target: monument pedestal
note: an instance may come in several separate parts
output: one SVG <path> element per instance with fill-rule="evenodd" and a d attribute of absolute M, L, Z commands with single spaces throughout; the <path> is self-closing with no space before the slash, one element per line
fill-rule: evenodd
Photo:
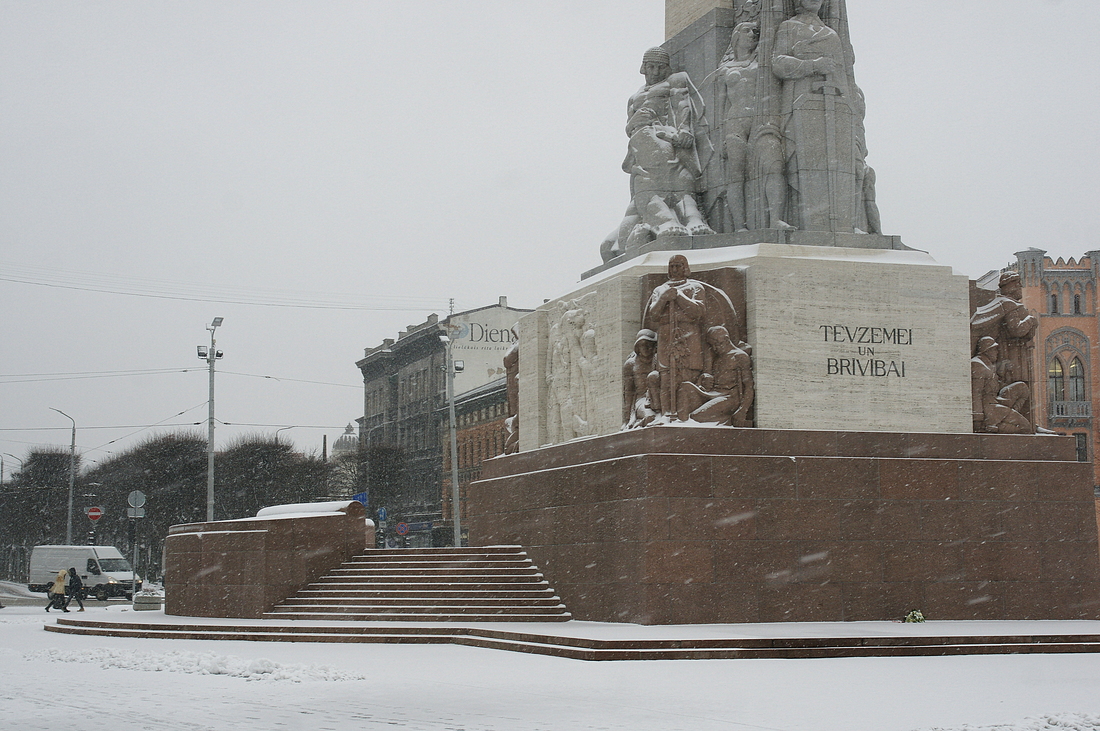
<path fill-rule="evenodd" d="M 470 485 L 467 520 L 473 545 L 523 544 L 577 619 L 652 624 L 899 619 L 915 608 L 931 619 L 1100 619 L 1100 560 L 1090 464 L 1075 462 L 1074 441 L 1065 437 L 793 430 L 666 426 L 627 431 L 497 458 L 484 463 L 482 479 Z"/>

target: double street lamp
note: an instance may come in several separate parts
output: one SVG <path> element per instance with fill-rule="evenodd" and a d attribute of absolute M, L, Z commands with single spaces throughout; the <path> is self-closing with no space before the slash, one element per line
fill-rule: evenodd
<path fill-rule="evenodd" d="M 201 345 L 197 347 L 198 357 L 207 361 L 209 368 L 208 434 L 207 451 L 207 483 L 206 520 L 211 523 L 214 519 L 214 446 L 215 412 L 214 390 L 215 386 L 215 361 L 223 356 L 223 352 L 216 350 L 215 331 L 222 323 L 224 318 L 216 317 L 206 329 L 210 332 L 210 344 L 209 349 Z"/>

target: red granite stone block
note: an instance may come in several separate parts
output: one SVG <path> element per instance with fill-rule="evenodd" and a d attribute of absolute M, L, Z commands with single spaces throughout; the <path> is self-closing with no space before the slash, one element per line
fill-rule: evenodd
<path fill-rule="evenodd" d="M 885 567 L 884 544 L 879 541 L 837 541 L 819 545 L 809 544 L 803 547 L 804 553 L 799 562 L 808 568 L 818 563 L 809 559 L 821 555 L 825 556 L 820 562 L 829 568 L 827 578 L 833 582 L 854 583 L 880 582 L 884 579 Z"/>
<path fill-rule="evenodd" d="M 834 539 L 841 537 L 840 512 L 845 504 L 843 500 L 762 500 L 757 502 L 756 529 L 758 538 L 769 540 L 797 539 L 814 540 Z"/>
<path fill-rule="evenodd" d="M 711 498 L 669 498 L 670 509 L 669 526 L 671 536 L 678 536 L 709 540 L 742 540 L 754 538 L 756 534 L 755 523 L 755 502 L 751 500 L 726 500 Z"/>
<path fill-rule="evenodd" d="M 797 472 L 796 460 L 786 457 L 732 457 L 718 456 L 712 459 L 712 474 L 713 496 L 717 498 L 794 498 L 796 494 Z"/>
<path fill-rule="evenodd" d="M 667 540 L 666 541 L 651 541 L 645 545 L 645 573 L 643 581 L 650 584 L 673 583 L 682 584 L 714 581 L 714 550 L 708 541 Z"/>
<path fill-rule="evenodd" d="M 876 512 L 878 519 L 875 532 L 867 537 L 879 540 L 890 540 L 921 539 L 923 535 L 921 528 L 921 503 L 916 501 L 883 500 L 876 503 Z"/>
<path fill-rule="evenodd" d="M 878 458 L 901 457 L 905 456 L 906 444 L 902 434 L 886 432 L 843 432 L 837 432 L 836 439 L 838 456 L 847 457 L 874 457 Z"/>
<path fill-rule="evenodd" d="M 714 550 L 715 581 L 740 583 L 749 582 L 771 582 L 783 584 L 788 583 L 798 566 L 798 560 L 803 554 L 800 541 L 788 540 L 773 541 L 753 540 L 743 541 L 715 542 Z"/>
<path fill-rule="evenodd" d="M 888 542 L 883 545 L 884 579 L 888 582 L 910 582 L 914 581 L 935 582 L 958 581 L 963 577 L 962 545 L 955 543 L 943 543 L 931 541 L 919 542 Z"/>
<path fill-rule="evenodd" d="M 953 460 L 879 459 L 880 490 L 883 498 L 899 500 L 934 500 L 955 499 L 959 498 L 959 462 Z"/>
<path fill-rule="evenodd" d="M 941 500 L 921 502 L 921 521 L 922 537 L 927 540 L 957 541 L 974 540 L 990 540 L 1002 535 L 1002 515 L 1005 503 L 990 501 Z"/>
<path fill-rule="evenodd" d="M 980 443 L 974 434 L 945 434 L 913 433 L 904 435 L 905 450 L 902 456 L 917 459 L 975 459 L 980 457 Z"/>
<path fill-rule="evenodd" d="M 971 500 L 1031 501 L 1036 499 L 1038 486 L 1036 464 L 1031 462 L 1010 462 L 986 460 L 960 463 L 959 476 L 959 499 Z"/>
<path fill-rule="evenodd" d="M 920 582 L 888 582 L 881 585 L 882 593 L 882 599 L 883 619 L 902 620 L 910 612 L 914 610 L 921 610 L 925 605 L 925 599 L 924 590 L 927 584 Z"/>
<path fill-rule="evenodd" d="M 1035 502 L 1035 529 L 1038 534 L 1037 540 L 1052 541 L 1079 541 L 1092 538 L 1092 523 L 1094 519 L 1093 509 L 1086 503 L 1071 503 Z"/>
<path fill-rule="evenodd" d="M 799 457 L 797 461 L 797 496 L 801 499 L 874 499 L 880 497 L 878 460 L 861 458 L 833 458 Z"/>
<path fill-rule="evenodd" d="M 849 583 L 840 583 L 843 621 L 880 621 L 892 618 L 899 612 L 891 613 L 887 606 L 886 594 L 883 590 L 883 586 L 880 582 L 866 583 Z"/>
<path fill-rule="evenodd" d="M 763 430 L 761 443 L 762 453 L 775 456 L 837 456 L 837 432 L 833 431 L 773 430 Z"/>
<path fill-rule="evenodd" d="M 974 620 L 996 620 L 1005 618 L 1004 595 L 1004 585 L 997 582 L 973 582 L 950 581 L 930 583 L 926 586 L 924 604 L 922 611 L 927 619 Z"/>
<path fill-rule="evenodd" d="M 262 551 L 265 545 L 267 530 L 259 530 L 240 531 L 228 532 L 207 532 L 202 535 L 203 553 L 214 552 Z"/>
<path fill-rule="evenodd" d="M 990 541 L 963 544 L 962 551 L 965 579 L 969 581 L 1035 581 L 1041 578 L 1041 544 Z"/>
<path fill-rule="evenodd" d="M 650 497 L 641 501 L 641 509 L 642 521 L 639 527 L 639 538 L 645 540 L 666 540 L 672 538 L 669 516 L 672 511 L 667 498 L 659 497 Z"/>
<path fill-rule="evenodd" d="M 1093 472 L 1091 463 L 1071 462 L 1036 463 L 1037 475 L 1037 499 L 1043 501 L 1081 501 L 1086 502 L 1093 497 Z"/>
<path fill-rule="evenodd" d="M 819 586 L 821 585 L 800 584 L 780 587 L 764 587 L 759 592 L 759 614 L 761 622 L 802 622 L 821 621 L 842 616 L 843 610 L 843 601 L 841 589 L 833 585 Z"/>
<path fill-rule="evenodd" d="M 1059 541 L 1041 543 L 1041 580 L 1052 582 L 1100 582 L 1100 565 L 1098 565 L 1096 548 L 1094 544 L 1083 542 Z"/>
<path fill-rule="evenodd" d="M 712 458 L 704 455 L 672 455 L 656 454 L 646 457 L 648 494 L 660 496 L 679 497 L 712 497 L 712 474 L 711 470 Z"/>

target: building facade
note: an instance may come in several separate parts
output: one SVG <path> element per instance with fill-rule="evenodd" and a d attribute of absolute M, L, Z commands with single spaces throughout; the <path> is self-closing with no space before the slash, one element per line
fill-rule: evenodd
<path fill-rule="evenodd" d="M 1041 249 L 1031 248 L 1016 254 L 1016 263 L 1006 268 L 1018 271 L 1023 287 L 1023 304 L 1037 317 L 1039 324 L 1032 351 L 1033 399 L 1031 412 L 1036 425 L 1076 439 L 1078 459 L 1094 463 L 1094 484 L 1100 492 L 1100 466 L 1095 459 L 1099 436 L 1094 424 L 1094 415 L 1100 407 L 1100 363 L 1095 355 L 1100 344 L 1100 321 L 1097 309 L 1097 283 L 1100 272 L 1100 251 L 1087 251 L 1080 259 L 1054 260 Z M 977 284 L 982 288 L 995 290 L 1001 270 L 984 275 Z"/>
<path fill-rule="evenodd" d="M 439 336 L 448 335 L 456 367 L 455 382 L 456 406 L 463 395 L 504 377 L 502 358 L 513 343 L 512 326 L 526 310 L 509 308 L 504 297 L 495 305 L 457 313 L 442 319 L 435 315 L 366 351 L 363 359 L 357 362 L 364 384 L 364 416 L 358 420 L 362 478 L 368 494 L 369 512 L 376 521 L 379 545 L 413 547 L 448 545 L 453 542 L 453 527 L 450 519 L 449 478 L 447 462 L 449 421 L 446 376 L 447 346 Z M 449 507 L 444 516 L 444 493 Z"/>

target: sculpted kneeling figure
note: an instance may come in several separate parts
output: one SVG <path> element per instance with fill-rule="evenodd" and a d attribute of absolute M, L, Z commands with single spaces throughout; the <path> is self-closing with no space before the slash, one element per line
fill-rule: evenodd
<path fill-rule="evenodd" d="M 687 412 L 691 420 L 703 423 L 747 427 L 752 425 L 749 416 L 754 398 L 754 389 L 750 356 L 746 351 L 733 343 L 727 330 L 722 326 L 715 326 L 707 329 L 706 338 L 711 351 L 710 364 L 707 372 L 701 375 L 698 383 L 689 382 L 682 384 L 680 396 L 681 410 Z"/>
<path fill-rule="evenodd" d="M 1031 422 L 1019 412 L 1026 409 L 1030 394 L 1028 385 L 1019 381 L 1006 385 L 1002 384 L 997 372 L 999 346 L 993 338 L 986 336 L 979 339 L 975 356 L 971 361 L 974 431 L 1011 434 L 1030 433 L 1034 431 Z"/>

